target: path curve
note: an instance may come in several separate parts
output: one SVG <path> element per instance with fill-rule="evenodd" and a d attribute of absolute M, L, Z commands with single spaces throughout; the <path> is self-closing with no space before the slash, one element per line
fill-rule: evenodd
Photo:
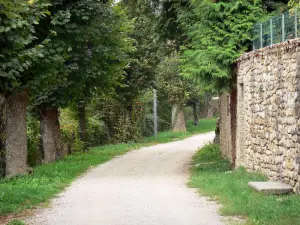
<path fill-rule="evenodd" d="M 34 216 L 28 219 L 25 223 L 36 225 L 153 225 L 221 225 L 223 220 L 217 213 L 218 207 L 215 202 L 209 201 L 205 198 L 198 195 L 195 189 L 191 189 L 186 186 L 188 179 L 188 170 L 191 159 L 196 150 L 213 139 L 215 133 L 206 133 L 208 134 L 197 135 L 185 140 L 162 144 L 133 151 L 114 159 L 91 170 L 86 174 L 77 180 L 64 192 L 52 201 L 49 208 L 41 209 L 37 210 Z"/>

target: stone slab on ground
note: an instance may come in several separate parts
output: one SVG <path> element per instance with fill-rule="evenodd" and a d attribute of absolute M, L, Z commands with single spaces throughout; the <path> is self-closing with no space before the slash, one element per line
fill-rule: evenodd
<path fill-rule="evenodd" d="M 286 194 L 293 191 L 293 189 L 290 185 L 280 182 L 269 181 L 267 182 L 249 182 L 248 185 L 255 190 L 266 194 L 278 194 L 276 195 L 282 194 Z"/>

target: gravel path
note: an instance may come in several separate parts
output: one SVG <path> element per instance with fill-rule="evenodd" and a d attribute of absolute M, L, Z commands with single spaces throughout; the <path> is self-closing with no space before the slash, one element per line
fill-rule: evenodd
<path fill-rule="evenodd" d="M 26 223 L 37 225 L 150 225 L 222 225 L 224 220 L 217 214 L 218 206 L 213 202 L 199 196 L 194 189 L 191 189 L 186 186 L 188 179 L 188 170 L 191 159 L 196 150 L 201 146 L 206 143 L 213 140 L 214 133 L 208 133 L 189 138 L 185 140 L 143 148 L 129 153 L 114 159 L 93 169 L 73 183 L 69 188 L 52 201 L 49 208 L 39 209 L 32 218 L 27 219 Z"/>

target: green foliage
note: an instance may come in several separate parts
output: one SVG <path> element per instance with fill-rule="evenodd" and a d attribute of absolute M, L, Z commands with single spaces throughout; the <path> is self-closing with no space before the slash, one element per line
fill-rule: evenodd
<path fill-rule="evenodd" d="M 220 209 L 222 214 L 228 216 L 241 216 L 249 219 L 246 224 L 269 225 L 280 224 L 289 225 L 300 224 L 299 209 L 300 205 L 299 196 L 293 194 L 284 196 L 268 195 L 257 192 L 248 187 L 248 182 L 253 181 L 264 181 L 267 179 L 260 174 L 247 172 L 244 168 L 239 168 L 234 171 L 230 171 L 230 162 L 227 160 L 222 158 L 218 145 L 207 145 L 198 152 L 194 157 L 190 186 L 194 188 L 199 188 L 201 193 L 212 197 L 219 200 L 219 202 L 224 206 Z"/>
<path fill-rule="evenodd" d="M 156 1 L 161 5 L 157 9 L 157 21 L 155 25 L 157 34 L 159 40 L 163 42 L 166 47 L 166 52 L 168 56 L 178 51 L 180 46 L 186 43 L 186 35 L 184 29 L 185 28 L 179 24 L 183 22 L 182 13 L 189 11 L 190 6 L 190 0 L 171 0 L 173 1 L 165 0 Z"/>
<path fill-rule="evenodd" d="M 40 75 L 31 84 L 31 88 L 35 105 L 45 104 L 57 107 L 65 107 L 71 102 L 88 101 L 96 94 L 103 92 L 108 91 L 111 84 L 118 82 L 124 67 L 127 62 L 127 53 L 133 51 L 132 42 L 128 35 L 132 27 L 131 23 L 126 17 L 124 10 L 117 6 L 113 7 L 104 1 L 99 0 L 77 1 L 73 2 L 65 1 L 54 1 L 49 10 L 51 11 L 51 19 L 47 18 L 41 22 L 43 24 L 38 28 L 40 39 L 45 35 L 44 27 L 51 31 L 57 35 L 46 48 L 46 54 L 39 64 L 34 67 L 34 73 Z"/>
<path fill-rule="evenodd" d="M 105 144 L 107 144 L 107 134 L 108 132 L 104 122 L 97 114 L 95 115 L 88 116 L 87 121 L 87 132 L 89 139 L 89 146 L 95 147 L 93 146 L 99 146 Z"/>
<path fill-rule="evenodd" d="M 13 219 L 15 220 L 13 220 L 6 224 L 9 225 L 25 225 L 25 223 L 19 220 Z"/>
<path fill-rule="evenodd" d="M 0 11 L 0 56 L 1 60 L 0 65 L 0 93 L 8 94 L 18 88 L 26 86 L 33 76 L 30 72 L 30 69 L 33 63 L 43 57 L 43 50 L 44 44 L 46 44 L 48 40 L 47 38 L 37 41 L 37 37 L 35 35 L 36 30 L 35 26 L 39 24 L 40 20 L 48 15 L 50 12 L 46 10 L 49 5 L 43 1 L 29 2 L 30 1 L 16 0 L 12 1 L 8 0 L 1 0 L 0 3 L 1 6 Z M 49 32 L 47 36 L 51 35 Z"/>
<path fill-rule="evenodd" d="M 185 24 L 187 33 L 190 40 L 188 45 L 184 48 L 184 54 L 182 57 L 183 73 L 185 76 L 198 78 L 206 87 L 206 89 L 219 90 L 230 88 L 233 71 L 233 66 L 237 58 L 244 52 L 251 49 L 251 32 L 254 23 L 264 18 L 265 13 L 260 4 L 248 0 L 228 1 L 221 1 L 215 2 L 208 0 L 203 0 L 199 1 L 192 1 L 193 11 L 188 11 L 193 13 L 195 18 L 191 26 Z"/>
<path fill-rule="evenodd" d="M 84 145 L 85 144 L 80 141 L 79 137 L 78 128 L 78 123 L 77 112 L 70 107 L 69 108 L 65 108 L 60 110 L 60 114 L 59 118 L 61 131 L 62 144 L 68 146 L 72 152 L 81 152 L 83 149 Z"/>
<path fill-rule="evenodd" d="M 168 97 L 168 100 L 170 104 L 178 104 L 183 105 L 186 101 L 188 97 L 188 95 L 186 87 L 187 83 L 185 79 L 184 78 L 180 76 L 180 69 L 179 60 L 178 56 L 175 56 L 171 57 L 166 57 L 159 65 L 157 71 L 157 85 L 160 90 L 164 92 L 165 92 Z"/>
<path fill-rule="evenodd" d="M 41 163 L 41 156 L 38 148 L 40 147 L 40 138 L 41 140 L 40 132 L 39 121 L 35 118 L 30 115 L 28 116 L 27 117 L 27 126 L 28 146 L 28 162 L 30 166 L 34 166 L 40 163 Z"/>
<path fill-rule="evenodd" d="M 151 142 L 164 143 L 172 141 L 180 140 L 191 136 L 197 134 L 210 132 L 215 130 L 216 124 L 216 119 L 212 118 L 214 119 L 204 119 L 200 120 L 198 126 L 194 126 L 193 121 L 188 121 L 186 125 L 187 125 L 187 132 L 178 132 L 168 131 L 159 133 L 158 137 L 156 138 L 152 136 L 153 137 L 148 137 L 143 139 L 143 142 Z"/>
<path fill-rule="evenodd" d="M 269 12 L 280 11 L 278 12 L 283 12 L 287 10 L 288 8 L 288 4 L 289 2 L 293 2 L 293 0 L 289 1 L 290 0 L 261 0 L 261 3 L 264 9 L 265 9 Z"/>
<path fill-rule="evenodd" d="M 156 82 L 158 90 L 158 94 L 166 97 L 169 105 L 171 106 L 175 104 L 183 106 L 186 105 L 190 105 L 199 103 L 201 99 L 204 94 L 203 89 L 194 79 L 188 77 L 184 77 L 180 75 L 181 68 L 179 56 L 177 53 L 176 55 L 167 57 L 158 65 L 156 78 Z M 166 105 L 163 106 L 166 107 Z"/>
<path fill-rule="evenodd" d="M 288 3 L 289 7 L 293 9 L 294 8 L 296 8 L 298 11 L 300 7 L 300 1 L 298 0 L 289 0 Z"/>
<path fill-rule="evenodd" d="M 94 110 L 99 119 L 103 121 L 105 125 L 107 132 L 108 143 L 113 143 L 135 141 L 141 138 L 141 131 L 143 124 L 143 120 L 145 113 L 147 107 L 145 107 L 147 102 L 149 101 L 149 96 L 144 91 L 144 98 L 140 96 L 135 96 L 139 99 L 131 99 L 130 102 L 125 102 L 120 98 L 123 96 L 106 96 L 105 101 L 96 99 L 95 100 Z"/>

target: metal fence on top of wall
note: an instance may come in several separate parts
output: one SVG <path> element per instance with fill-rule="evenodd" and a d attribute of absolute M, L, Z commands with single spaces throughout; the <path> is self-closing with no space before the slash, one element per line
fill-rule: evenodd
<path fill-rule="evenodd" d="M 255 24 L 253 30 L 253 50 L 258 49 L 288 40 L 300 37 L 300 25 L 299 21 L 300 17 L 300 13 L 294 12 L 286 12 L 279 16 L 275 16 L 264 22 Z"/>

